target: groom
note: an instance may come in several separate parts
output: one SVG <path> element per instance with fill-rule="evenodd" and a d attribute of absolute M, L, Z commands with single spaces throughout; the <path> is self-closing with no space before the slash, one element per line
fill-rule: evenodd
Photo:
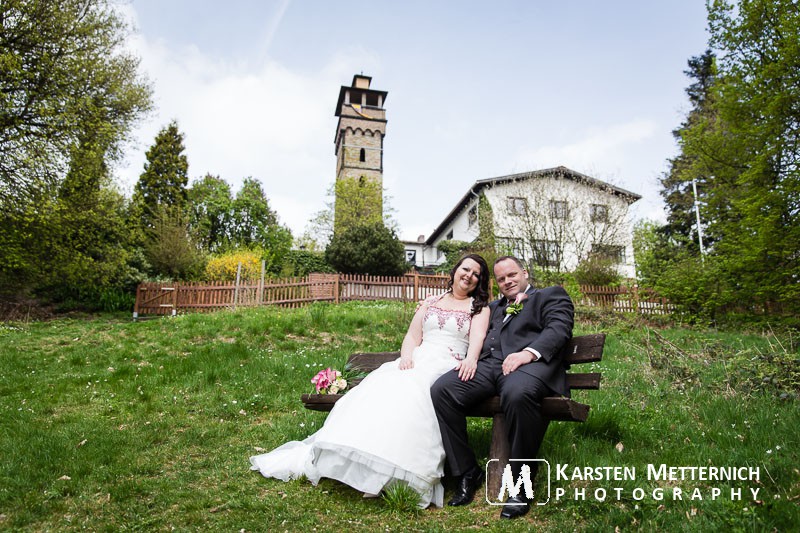
<path fill-rule="evenodd" d="M 503 297 L 490 304 L 490 323 L 474 377 L 466 382 L 459 379 L 458 371 L 447 372 L 434 383 L 431 392 L 451 473 L 458 477 L 457 491 L 448 504 L 454 506 L 469 504 L 484 478 L 484 470 L 477 462 L 468 442 L 465 412 L 472 406 L 499 393 L 508 429 L 511 459 L 535 459 L 549 422 L 541 415 L 541 399 L 547 396 L 566 395 L 566 370 L 559 356 L 560 350 L 572 335 L 573 321 L 573 304 L 564 289 L 558 286 L 533 290 L 528 281 L 528 273 L 520 260 L 512 256 L 503 256 L 494 261 L 494 274 Z M 509 497 L 501 513 L 501 518 L 514 518 L 528 513 L 530 503 L 521 491 L 518 496 Z M 511 463 L 513 479 L 519 479 L 522 463 L 515 461 Z M 535 476 L 536 464 L 528 465 Z"/>

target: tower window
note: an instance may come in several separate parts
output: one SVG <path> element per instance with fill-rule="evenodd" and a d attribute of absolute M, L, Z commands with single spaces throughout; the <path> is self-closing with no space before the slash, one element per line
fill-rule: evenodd
<path fill-rule="evenodd" d="M 365 155 L 366 157 L 365 149 L 363 148 L 360 149 L 360 154 L 359 158 L 361 162 L 365 162 Z"/>

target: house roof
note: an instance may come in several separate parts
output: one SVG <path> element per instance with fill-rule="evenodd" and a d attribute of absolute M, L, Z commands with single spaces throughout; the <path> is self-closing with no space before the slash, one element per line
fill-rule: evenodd
<path fill-rule="evenodd" d="M 468 204 L 472 198 L 477 196 L 482 189 L 493 186 L 513 182 L 556 175 L 584 183 L 591 186 L 603 189 L 614 195 L 621 197 L 631 204 L 640 199 L 640 195 L 562 166 L 479 180 L 474 183 L 456 205 L 427 239 L 426 244 L 431 245 Z"/>

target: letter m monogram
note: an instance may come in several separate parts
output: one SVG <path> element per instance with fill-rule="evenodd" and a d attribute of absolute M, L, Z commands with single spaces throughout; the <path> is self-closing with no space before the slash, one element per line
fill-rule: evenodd
<path fill-rule="evenodd" d="M 529 465 L 525 464 L 522 465 L 519 477 L 514 484 L 514 482 L 510 464 L 507 464 L 502 474 L 500 491 L 497 498 L 500 501 L 506 501 L 506 491 L 509 497 L 516 497 L 520 494 L 520 489 L 524 488 L 526 498 L 533 499 L 534 494 L 530 475 L 531 471 Z"/>

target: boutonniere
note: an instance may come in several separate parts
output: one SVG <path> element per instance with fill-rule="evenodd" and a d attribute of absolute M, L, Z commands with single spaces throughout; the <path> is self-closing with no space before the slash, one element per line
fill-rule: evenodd
<path fill-rule="evenodd" d="M 511 316 L 515 315 L 522 311 L 524 305 L 524 301 L 528 298 L 527 294 L 523 292 L 517 294 L 514 301 L 508 305 L 505 311 L 505 314 Z"/>

